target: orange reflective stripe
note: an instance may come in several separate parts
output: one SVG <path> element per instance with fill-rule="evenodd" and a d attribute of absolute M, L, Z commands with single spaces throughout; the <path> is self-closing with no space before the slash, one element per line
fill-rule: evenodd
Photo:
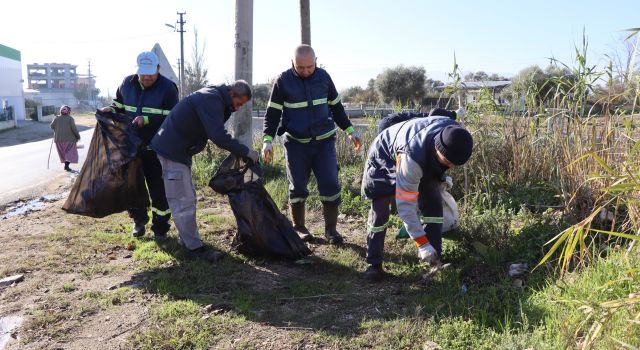
<path fill-rule="evenodd" d="M 399 188 L 396 188 L 396 192 L 397 192 L 408 195 L 412 196 L 416 196 L 420 193 L 418 192 L 411 192 L 405 191 Z"/>
<path fill-rule="evenodd" d="M 414 240 L 417 246 L 419 247 L 425 244 L 429 243 L 429 241 L 425 234 L 424 236 L 416 237 Z"/>
<path fill-rule="evenodd" d="M 395 198 L 398 199 L 409 201 L 417 201 L 417 198 L 411 197 L 407 197 L 403 196 L 400 194 L 396 194 Z"/>

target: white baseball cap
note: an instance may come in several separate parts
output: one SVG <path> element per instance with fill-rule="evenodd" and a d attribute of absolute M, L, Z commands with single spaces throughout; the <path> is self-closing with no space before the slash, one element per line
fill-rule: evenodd
<path fill-rule="evenodd" d="M 152 75 L 156 73 L 158 64 L 159 64 L 159 60 L 157 56 L 154 52 L 143 52 L 138 55 L 137 60 L 137 64 L 138 68 L 136 74 L 145 75 Z"/>

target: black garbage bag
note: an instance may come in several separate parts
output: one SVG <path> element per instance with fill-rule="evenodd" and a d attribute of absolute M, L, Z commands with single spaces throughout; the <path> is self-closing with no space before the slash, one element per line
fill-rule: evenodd
<path fill-rule="evenodd" d="M 132 208 L 144 208 L 150 205 L 142 169 L 142 161 L 138 155 L 144 142 L 137 136 L 136 125 L 131 123 L 131 119 L 125 115 L 96 111 L 97 122 L 91 142 L 87 153 L 87 157 L 65 203 L 62 208 L 69 213 L 100 218 Z"/>
<path fill-rule="evenodd" d="M 233 243 L 240 253 L 250 256 L 265 256 L 278 258 L 299 259 L 305 257 L 311 253 L 299 236 L 286 216 L 282 214 L 263 185 L 262 172 L 258 164 L 250 164 L 230 154 L 222 163 L 218 170 L 210 181 L 209 186 L 216 192 L 228 195 L 229 202 L 236 219 L 238 230 Z"/>

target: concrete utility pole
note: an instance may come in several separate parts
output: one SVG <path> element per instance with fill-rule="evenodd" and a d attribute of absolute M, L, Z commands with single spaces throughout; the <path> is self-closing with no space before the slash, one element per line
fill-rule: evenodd
<path fill-rule="evenodd" d="M 180 32 L 181 54 L 180 78 L 180 98 L 184 97 L 184 91 L 185 83 L 184 85 L 185 76 L 185 72 L 184 49 L 184 42 L 183 35 L 185 31 L 182 26 L 187 22 L 183 20 L 183 16 L 187 12 L 177 12 L 180 18 L 178 22 L 181 28 L 177 31 Z"/>
<path fill-rule="evenodd" d="M 93 100 L 93 92 L 92 81 L 93 77 L 91 73 L 91 59 L 88 59 L 88 99 L 92 106 L 93 107 L 95 108 L 96 106 Z"/>
<path fill-rule="evenodd" d="M 304 44 L 311 45 L 310 32 L 310 0 L 300 0 L 300 8 L 301 30 L 301 43 Z"/>
<path fill-rule="evenodd" d="M 253 0 L 236 0 L 236 22 L 235 61 L 235 80 L 242 79 L 252 85 L 252 52 L 253 30 Z M 234 137 L 244 144 L 250 147 L 252 146 L 252 102 L 250 101 L 238 111 L 236 112 L 231 120 L 231 132 Z"/>

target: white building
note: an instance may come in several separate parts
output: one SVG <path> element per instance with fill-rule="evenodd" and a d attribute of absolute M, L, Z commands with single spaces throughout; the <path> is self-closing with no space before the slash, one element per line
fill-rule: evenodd
<path fill-rule="evenodd" d="M 14 49 L 0 44 L 0 129 L 12 128 L 18 126 L 18 120 L 25 120 L 25 105 L 23 93 L 22 72 L 21 56 L 20 51 Z"/>
<path fill-rule="evenodd" d="M 74 95 L 77 85 L 78 76 L 76 72 L 77 66 L 66 63 L 49 63 L 39 64 L 36 63 L 27 65 L 28 88 L 40 91 L 39 95 L 43 107 L 53 107 L 53 110 L 57 111 L 61 105 L 69 105 L 73 110 L 79 105 L 79 101 Z"/>

